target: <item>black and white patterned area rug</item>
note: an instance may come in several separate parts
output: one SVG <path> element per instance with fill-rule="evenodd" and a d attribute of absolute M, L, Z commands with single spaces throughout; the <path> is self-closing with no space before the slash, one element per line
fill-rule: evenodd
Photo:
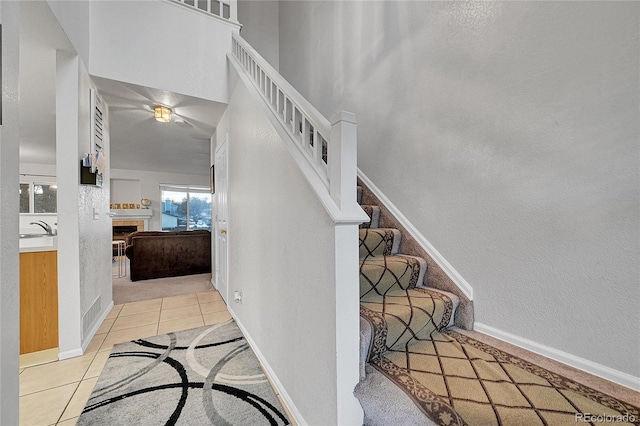
<path fill-rule="evenodd" d="M 77 425 L 288 425 L 289 421 L 282 406 L 259 365 L 258 361 L 234 321 L 156 336 L 115 345 Z"/>

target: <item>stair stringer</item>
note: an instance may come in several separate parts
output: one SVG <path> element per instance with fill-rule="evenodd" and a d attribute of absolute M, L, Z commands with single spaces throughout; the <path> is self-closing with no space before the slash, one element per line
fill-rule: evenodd
<path fill-rule="evenodd" d="M 468 294 L 472 295 L 470 286 L 459 276 L 456 281 L 463 281 L 459 286 L 431 255 L 402 224 L 390 211 L 387 207 L 374 193 L 367 183 L 371 181 L 358 169 L 358 183 L 363 189 L 361 203 L 367 205 L 376 205 L 380 207 L 379 227 L 386 228 L 397 228 L 401 233 L 401 253 L 426 259 L 428 272 L 424 278 L 423 285 L 455 294 L 459 297 L 460 303 L 455 313 L 455 326 L 468 330 L 472 330 L 474 321 L 473 302 Z"/>

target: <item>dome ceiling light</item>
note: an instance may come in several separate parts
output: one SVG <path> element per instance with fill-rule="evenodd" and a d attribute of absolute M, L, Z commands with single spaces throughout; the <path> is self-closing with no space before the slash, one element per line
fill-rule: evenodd
<path fill-rule="evenodd" d="M 170 108 L 160 105 L 156 105 L 153 107 L 154 111 L 154 118 L 158 121 L 163 123 L 167 123 L 171 121 L 171 117 L 172 111 Z"/>

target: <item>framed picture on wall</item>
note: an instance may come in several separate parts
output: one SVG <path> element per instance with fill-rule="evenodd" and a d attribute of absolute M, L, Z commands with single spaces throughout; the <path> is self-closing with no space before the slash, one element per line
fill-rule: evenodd
<path fill-rule="evenodd" d="M 210 169 L 210 189 L 212 194 L 215 193 L 215 176 L 214 165 L 212 165 Z"/>

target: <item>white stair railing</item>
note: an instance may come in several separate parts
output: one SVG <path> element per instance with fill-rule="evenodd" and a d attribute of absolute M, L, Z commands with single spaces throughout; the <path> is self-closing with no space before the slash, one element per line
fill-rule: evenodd
<path fill-rule="evenodd" d="M 276 72 L 270 73 L 253 52 L 253 48 L 241 38 L 233 34 L 233 53 L 267 102 L 276 114 L 291 136 L 303 148 L 303 152 L 316 170 L 319 176 L 328 184 L 327 173 L 328 151 L 328 143 L 331 127 L 329 121 L 312 106 L 285 80 Z"/>
<path fill-rule="evenodd" d="M 322 115 L 238 34 L 233 34 L 232 49 L 232 56 L 242 68 L 282 126 L 293 140 L 302 156 L 321 182 L 328 197 L 333 201 L 334 205 L 327 205 L 322 194 L 318 194 L 335 222 L 362 222 L 368 219 L 356 201 L 357 150 L 356 117 L 352 113 L 341 111 L 333 116 L 331 122 Z"/>
<path fill-rule="evenodd" d="M 228 21 L 237 22 L 237 0 L 170 0 L 172 1 L 189 7 L 195 10 L 197 10 Z"/>
<path fill-rule="evenodd" d="M 328 249 L 332 243 L 322 247 L 327 251 L 317 253 L 320 257 L 327 255 L 318 262 L 334 263 L 335 283 L 324 281 L 326 294 L 332 293 L 328 300 L 335 304 L 335 368 L 336 416 L 335 424 L 362 424 L 363 414 L 361 405 L 354 396 L 353 391 L 359 380 L 359 275 L 358 224 L 370 220 L 356 201 L 357 171 L 357 126 L 355 114 L 343 111 L 336 112 L 330 121 L 323 116 L 238 34 L 234 33 L 232 37 L 232 50 L 227 55 L 231 67 L 240 79 L 238 91 L 232 87 L 230 97 L 230 104 L 255 101 L 277 133 L 280 139 L 308 182 L 333 222 L 333 226 L 318 223 L 318 229 L 326 231 L 333 227 L 333 250 Z M 292 225 L 293 230 L 297 226 L 308 227 L 308 223 L 302 217 L 300 222 Z M 279 388 L 285 400 L 292 402 L 284 388 Z M 250 94 L 251 100 L 242 95 L 245 87 Z M 298 302 L 283 303 L 282 307 L 287 308 Z M 283 260 L 283 265 L 290 265 L 288 258 Z M 304 420 L 298 417 L 298 423 L 305 424 Z M 316 241 L 309 241 L 310 245 L 316 246 Z M 303 253 L 307 251 L 300 247 Z"/>

